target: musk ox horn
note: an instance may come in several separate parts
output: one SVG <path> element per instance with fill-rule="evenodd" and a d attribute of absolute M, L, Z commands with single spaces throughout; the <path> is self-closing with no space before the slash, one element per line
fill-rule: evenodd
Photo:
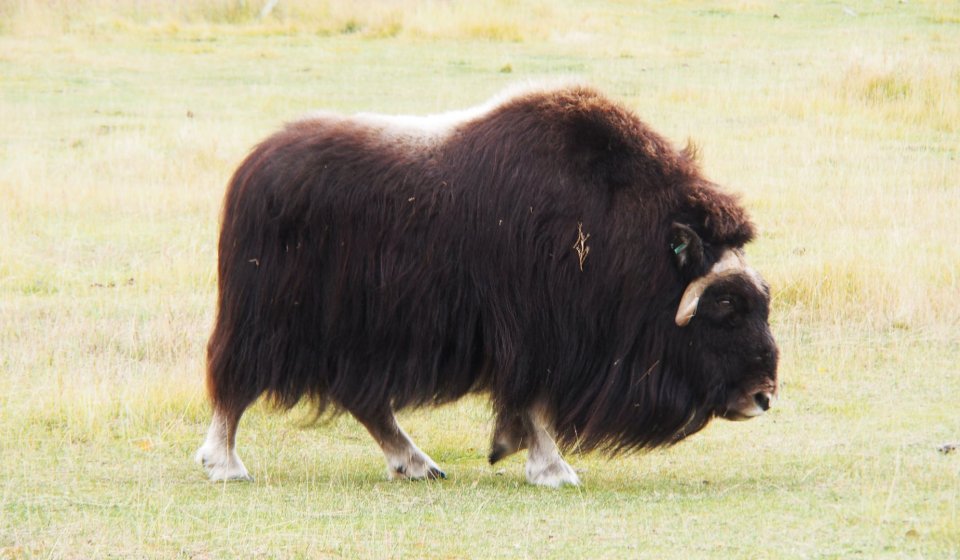
<path fill-rule="evenodd" d="M 742 251 L 738 249 L 728 249 L 706 274 L 692 281 L 685 290 L 681 299 L 675 319 L 676 324 L 681 327 L 686 326 L 696 314 L 700 298 L 707 287 L 719 277 L 743 271 L 752 271 L 747 265 Z"/>

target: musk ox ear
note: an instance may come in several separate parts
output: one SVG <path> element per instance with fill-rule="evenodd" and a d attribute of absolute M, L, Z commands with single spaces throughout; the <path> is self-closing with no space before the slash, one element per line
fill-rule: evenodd
<path fill-rule="evenodd" d="M 680 223 L 673 223 L 671 227 L 671 235 L 670 248 L 678 268 L 685 278 L 691 278 L 699 272 L 703 266 L 704 258 L 703 242 L 698 234 L 688 226 Z"/>

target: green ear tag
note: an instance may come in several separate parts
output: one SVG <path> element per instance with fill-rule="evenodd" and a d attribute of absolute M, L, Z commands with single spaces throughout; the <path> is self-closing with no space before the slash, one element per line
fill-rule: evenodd
<path fill-rule="evenodd" d="M 672 246 L 674 254 L 679 255 L 682 251 L 686 249 L 688 245 L 687 243 L 681 243 L 680 245 L 676 246 Z"/>

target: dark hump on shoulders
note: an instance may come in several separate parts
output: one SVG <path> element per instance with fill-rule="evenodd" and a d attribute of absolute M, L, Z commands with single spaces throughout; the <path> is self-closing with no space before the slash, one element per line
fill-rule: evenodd
<path fill-rule="evenodd" d="M 594 188 L 629 189 L 647 193 L 669 188 L 699 174 L 695 162 L 645 123 L 630 109 L 590 87 L 575 84 L 551 88 L 531 89 L 506 96 L 485 115 L 460 125 L 448 140 L 451 148 L 465 152 L 494 154 L 501 160 L 545 162 Z"/>

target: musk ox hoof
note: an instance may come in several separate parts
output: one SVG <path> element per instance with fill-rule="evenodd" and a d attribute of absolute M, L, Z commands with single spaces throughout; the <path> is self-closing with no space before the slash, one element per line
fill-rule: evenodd
<path fill-rule="evenodd" d="M 392 480 L 428 480 L 445 479 L 446 475 L 437 465 L 434 461 L 424 454 L 418 453 L 402 459 L 395 457 L 388 458 L 388 477 Z"/>
<path fill-rule="evenodd" d="M 196 452 L 195 460 L 205 468 L 211 482 L 230 481 L 245 481 L 250 482 L 254 480 L 245 467 L 235 452 L 226 453 L 222 450 L 209 447 L 206 444 Z"/>
<path fill-rule="evenodd" d="M 544 463 L 528 462 L 526 468 L 526 476 L 529 483 L 540 486 L 545 486 L 556 488 L 567 485 L 572 486 L 580 486 L 580 481 L 578 476 L 572 467 L 560 458 L 556 457 L 552 462 Z"/>
<path fill-rule="evenodd" d="M 505 445 L 496 442 L 492 447 L 490 454 L 488 456 L 489 465 L 493 465 L 514 452 L 511 449 Z"/>

